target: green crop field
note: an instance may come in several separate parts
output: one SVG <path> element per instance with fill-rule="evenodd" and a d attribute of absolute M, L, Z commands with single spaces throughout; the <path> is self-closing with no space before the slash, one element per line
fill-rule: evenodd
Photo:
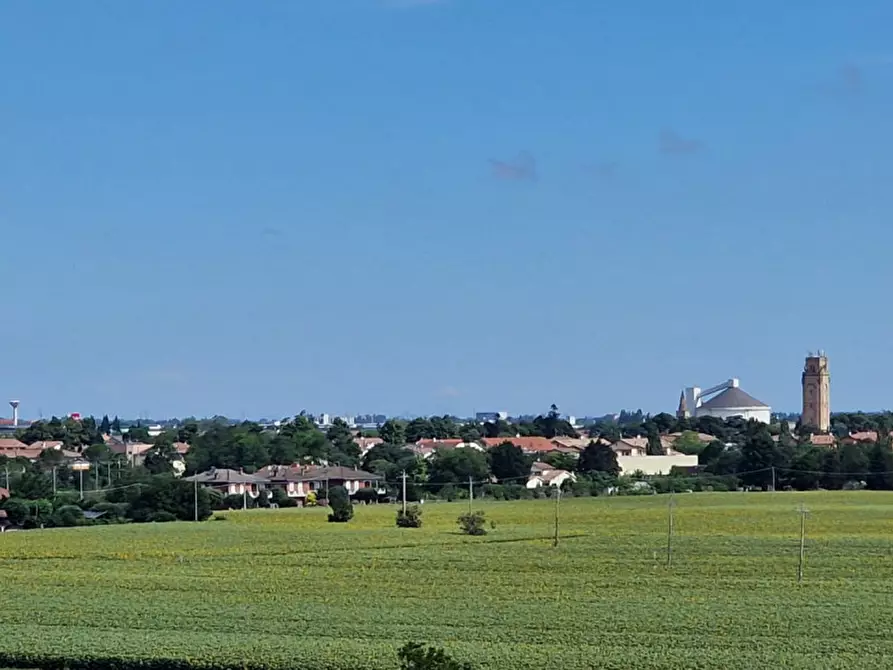
<path fill-rule="evenodd" d="M 80 668 L 79 660 L 169 659 L 201 665 L 360 670 L 397 668 L 395 650 L 408 640 L 435 644 L 481 668 L 876 668 L 893 666 L 893 493 L 731 493 L 676 495 L 672 567 L 666 565 L 668 496 L 564 499 L 561 504 L 561 543 L 553 549 L 551 538 L 555 506 L 551 500 L 476 503 L 497 526 L 482 538 L 458 535 L 455 520 L 468 504 L 424 504 L 424 529 L 397 529 L 393 524 L 396 507 L 358 507 L 350 524 L 326 524 L 326 509 L 232 512 L 225 521 L 47 530 L 0 535 L 0 577 L 4 586 L 0 618 L 0 665 L 46 665 L 52 660 Z M 797 585 L 801 501 L 809 508 L 804 583 Z"/>

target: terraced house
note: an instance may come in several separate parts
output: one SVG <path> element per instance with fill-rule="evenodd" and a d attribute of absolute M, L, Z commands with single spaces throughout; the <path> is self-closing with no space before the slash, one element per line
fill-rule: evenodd
<path fill-rule="evenodd" d="M 314 492 L 317 496 L 325 498 L 329 488 L 342 485 L 352 497 L 361 489 L 374 489 L 380 494 L 384 493 L 384 478 L 380 475 L 353 468 L 340 466 L 270 465 L 258 471 L 257 476 L 264 479 L 270 486 L 284 490 L 289 497 L 303 502 L 309 493 Z"/>

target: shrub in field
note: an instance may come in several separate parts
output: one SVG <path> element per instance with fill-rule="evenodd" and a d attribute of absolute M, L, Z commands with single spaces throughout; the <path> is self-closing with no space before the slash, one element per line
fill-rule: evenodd
<path fill-rule="evenodd" d="M 398 655 L 401 670 L 472 670 L 472 665 L 465 663 L 461 663 L 450 657 L 443 649 L 431 647 L 426 648 L 416 643 L 408 643 L 399 650 Z"/>
<path fill-rule="evenodd" d="M 349 521 L 353 515 L 353 507 L 346 489 L 342 486 L 337 486 L 330 489 L 328 497 L 328 503 L 332 510 L 328 517 L 328 522 L 339 522 L 341 523 Z"/>
<path fill-rule="evenodd" d="M 296 507 L 298 502 L 289 497 L 285 490 L 277 487 L 273 492 L 272 503 L 276 504 L 279 508 Z"/>
<path fill-rule="evenodd" d="M 318 496 L 313 490 L 307 493 L 305 500 L 305 505 L 309 507 L 310 506 L 315 506 L 318 501 Z"/>
<path fill-rule="evenodd" d="M 245 503 L 245 501 L 242 495 L 234 494 L 224 496 L 221 504 L 223 509 L 241 509 Z"/>
<path fill-rule="evenodd" d="M 476 536 L 485 535 L 487 531 L 485 527 L 486 521 L 484 512 L 478 511 L 479 512 L 467 513 L 460 516 L 457 521 L 461 531 L 464 534 Z"/>
<path fill-rule="evenodd" d="M 63 505 L 56 509 L 50 519 L 49 525 L 55 527 L 68 527 L 82 525 L 86 524 L 81 508 L 75 505 Z"/>
<path fill-rule="evenodd" d="M 422 515 L 421 508 L 417 505 L 411 505 L 406 510 L 405 515 L 402 509 L 398 510 L 396 524 L 398 527 L 407 528 L 420 528 L 422 525 Z"/>
<path fill-rule="evenodd" d="M 8 498 L 2 506 L 6 511 L 9 522 L 13 524 L 22 524 L 29 516 L 28 501 L 17 498 Z"/>

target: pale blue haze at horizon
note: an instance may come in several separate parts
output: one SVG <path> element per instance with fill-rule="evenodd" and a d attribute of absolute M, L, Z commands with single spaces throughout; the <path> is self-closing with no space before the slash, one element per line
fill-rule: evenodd
<path fill-rule="evenodd" d="M 459 0 L 400 8 L 369 0 L 275 2 L 8 2 L 0 4 L 0 227 L 4 252 L 0 272 L 10 310 L 0 336 L 5 359 L 0 394 L 22 399 L 22 416 L 68 412 L 167 415 L 278 416 L 300 411 L 470 414 L 474 410 L 544 411 L 552 401 L 573 415 L 625 409 L 673 410 L 681 387 L 740 377 L 742 388 L 780 410 L 797 410 L 803 354 L 821 346 L 830 354 L 834 409 L 888 407 L 890 246 L 893 54 L 886 51 L 893 4 L 867 0 L 855 11 L 833 2 L 752 2 L 734 11 L 686 1 L 638 0 L 609 8 L 582 0 Z M 491 173 L 489 159 L 511 160 L 523 150 L 536 158 L 538 180 L 503 180 Z M 690 156 L 661 154 L 658 139 L 662 128 L 704 144 Z M 616 163 L 610 176 L 596 167 Z"/>

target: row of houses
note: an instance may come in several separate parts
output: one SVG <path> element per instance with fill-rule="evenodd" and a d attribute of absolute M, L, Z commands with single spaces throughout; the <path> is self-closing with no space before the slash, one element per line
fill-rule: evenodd
<path fill-rule="evenodd" d="M 270 465 L 252 474 L 230 469 L 213 468 L 185 479 L 216 490 L 225 495 L 241 495 L 256 498 L 266 490 L 277 488 L 285 492 L 287 496 L 301 503 L 311 493 L 321 498 L 325 497 L 330 487 L 343 486 L 350 495 L 355 495 L 361 489 L 373 489 L 381 496 L 385 493 L 384 478 L 380 475 L 353 468 L 338 466 L 296 465 Z"/>
<path fill-rule="evenodd" d="M 406 447 L 424 459 L 431 458 L 438 449 L 470 448 L 482 451 L 510 442 L 520 448 L 524 453 L 541 459 L 552 453 L 558 453 L 577 458 L 593 440 L 586 438 L 505 437 L 501 438 L 484 438 L 475 442 L 465 442 L 459 439 L 438 440 L 424 439 Z M 673 445 L 683 433 L 676 433 L 660 437 L 665 456 L 647 456 L 648 439 L 644 437 L 624 438 L 613 442 L 600 438 L 595 439 L 596 443 L 608 446 L 615 452 L 622 473 L 641 472 L 648 475 L 668 474 L 673 467 L 692 468 L 698 465 L 697 456 L 685 455 L 673 449 Z M 698 434 L 698 440 L 705 444 L 714 441 L 714 437 L 704 434 Z M 377 443 L 367 439 L 361 450 L 364 455 Z"/>
<path fill-rule="evenodd" d="M 71 461 L 81 460 L 82 456 L 80 452 L 66 448 L 62 441 L 39 441 L 28 445 L 14 438 L 0 438 L 0 455 L 11 459 L 22 458 L 35 462 L 45 450 L 53 450 L 59 452 L 64 460 Z M 150 443 L 131 443 L 105 435 L 105 441 L 110 452 L 123 458 L 132 465 L 140 465 L 144 462 L 147 452 L 154 447 Z M 179 442 L 172 445 L 179 457 L 184 457 L 189 448 L 188 443 Z"/>

